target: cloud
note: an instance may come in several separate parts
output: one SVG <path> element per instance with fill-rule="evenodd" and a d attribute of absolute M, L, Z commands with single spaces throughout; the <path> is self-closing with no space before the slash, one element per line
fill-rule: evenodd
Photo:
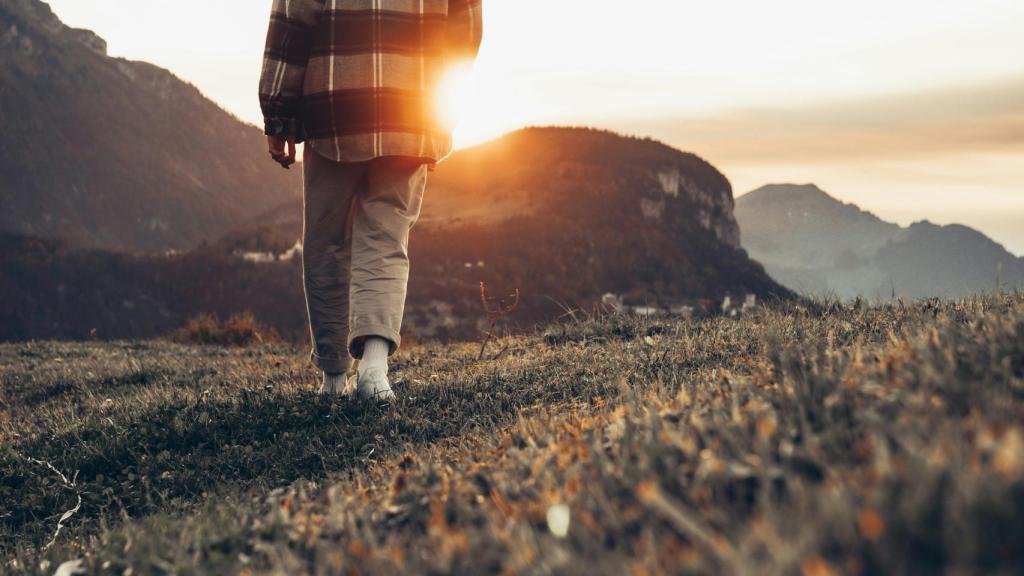
<path fill-rule="evenodd" d="M 1024 153 L 1024 76 L 994 83 L 905 94 L 869 97 L 801 107 L 751 108 L 716 114 L 705 118 L 685 117 L 670 119 L 632 120 L 617 128 L 648 134 L 722 162 L 735 163 L 830 163 L 868 158 L 913 159 L 972 152 L 999 153 Z"/>

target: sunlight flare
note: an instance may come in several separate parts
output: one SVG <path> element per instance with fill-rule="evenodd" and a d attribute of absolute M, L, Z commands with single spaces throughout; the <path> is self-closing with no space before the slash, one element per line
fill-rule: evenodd
<path fill-rule="evenodd" d="M 463 129 L 464 121 L 469 111 L 474 111 L 480 102 L 477 89 L 472 62 L 467 61 L 457 63 L 449 67 L 438 87 L 437 106 L 436 114 L 442 125 L 449 129 Z"/>

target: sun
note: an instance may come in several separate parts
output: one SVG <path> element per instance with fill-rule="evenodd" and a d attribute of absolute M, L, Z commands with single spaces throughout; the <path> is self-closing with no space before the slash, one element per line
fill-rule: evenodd
<path fill-rule="evenodd" d="M 473 68 L 471 62 L 461 62 L 448 66 L 439 84 L 436 101 L 439 109 L 435 111 L 442 125 L 452 130 L 458 127 L 467 108 L 473 100 Z"/>
<path fill-rule="evenodd" d="M 525 124 L 523 101 L 501 88 L 501 83 L 489 78 L 486 69 L 481 68 L 480 63 L 467 62 L 450 65 L 438 87 L 437 107 L 436 112 L 443 125 L 453 130 L 454 146 L 458 148 L 474 145 L 497 137 Z"/>

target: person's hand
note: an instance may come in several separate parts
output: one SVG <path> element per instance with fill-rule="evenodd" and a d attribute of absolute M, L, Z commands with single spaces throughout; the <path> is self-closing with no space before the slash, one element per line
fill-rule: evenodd
<path fill-rule="evenodd" d="M 269 136 L 267 137 L 270 156 L 285 169 L 290 169 L 290 166 L 296 162 L 296 141 L 294 136 Z"/>

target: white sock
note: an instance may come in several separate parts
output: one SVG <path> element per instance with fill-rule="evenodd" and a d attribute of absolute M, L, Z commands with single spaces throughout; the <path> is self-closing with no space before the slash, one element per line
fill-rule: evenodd
<path fill-rule="evenodd" d="M 385 338 L 374 336 L 370 336 L 365 339 L 363 355 L 359 364 L 359 368 L 379 368 L 386 374 L 388 370 L 388 354 L 390 350 L 390 342 Z"/>

